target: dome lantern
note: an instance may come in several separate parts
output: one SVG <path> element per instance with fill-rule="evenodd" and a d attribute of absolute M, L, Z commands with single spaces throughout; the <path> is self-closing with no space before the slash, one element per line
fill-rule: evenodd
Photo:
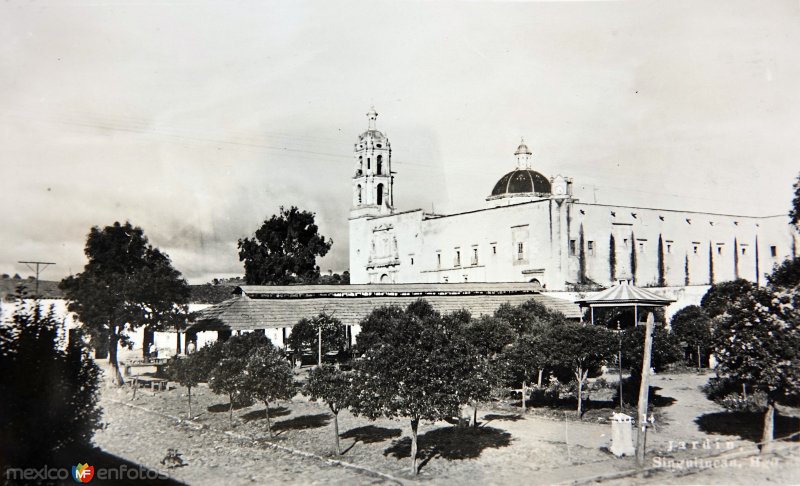
<path fill-rule="evenodd" d="M 514 154 L 516 158 L 517 162 L 517 169 L 530 169 L 531 167 L 530 159 L 532 154 L 525 142 L 523 137 L 520 143 Z"/>

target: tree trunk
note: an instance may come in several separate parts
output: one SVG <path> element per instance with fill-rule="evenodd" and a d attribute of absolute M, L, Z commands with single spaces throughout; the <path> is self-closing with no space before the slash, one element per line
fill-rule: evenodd
<path fill-rule="evenodd" d="M 233 427 L 233 418 L 232 414 L 233 408 L 233 394 L 229 394 L 229 418 L 231 427 Z"/>
<path fill-rule="evenodd" d="M 336 447 L 337 455 L 341 455 L 342 454 L 340 446 L 339 433 L 338 415 L 338 411 L 333 411 L 334 415 L 334 421 L 335 439 L 335 443 Z"/>
<path fill-rule="evenodd" d="M 189 416 L 189 420 L 191 420 L 193 416 L 192 412 L 191 393 L 191 386 L 189 386 L 188 388 L 187 386 L 188 392 L 188 396 Z"/>
<path fill-rule="evenodd" d="M 774 400 L 768 399 L 767 404 L 767 409 L 764 416 L 763 430 L 762 439 L 761 438 L 762 444 L 762 451 L 774 438 L 774 423 L 775 405 Z"/>
<path fill-rule="evenodd" d="M 182 348 L 181 341 L 181 335 L 180 330 L 176 330 L 176 355 L 180 355 L 181 353 Z"/>
<path fill-rule="evenodd" d="M 154 333 L 149 326 L 145 326 L 143 331 L 142 352 L 142 357 L 149 360 L 150 354 L 150 350 L 151 346 L 154 342 Z"/>
<path fill-rule="evenodd" d="M 273 435 L 271 428 L 269 405 L 268 401 L 264 401 L 266 409 L 265 412 L 267 422 L 268 432 L 272 439 Z"/>
<path fill-rule="evenodd" d="M 540 388 L 542 387 L 543 369 L 539 369 L 538 372 L 537 387 Z"/>
<path fill-rule="evenodd" d="M 419 421 L 419 418 L 415 417 L 411 421 L 412 440 L 411 449 L 412 469 L 412 473 L 415 477 L 417 474 L 417 454 L 418 450 L 417 437 L 417 433 Z"/>
<path fill-rule="evenodd" d="M 108 359 L 111 369 L 111 382 L 116 386 L 122 386 L 124 382 L 122 375 L 120 371 L 117 356 L 117 347 L 119 338 L 115 331 L 109 336 L 108 343 Z"/>
<path fill-rule="evenodd" d="M 478 402 L 476 401 L 474 402 L 473 415 L 473 421 L 472 425 L 474 429 L 475 428 L 477 427 L 477 420 Z"/>

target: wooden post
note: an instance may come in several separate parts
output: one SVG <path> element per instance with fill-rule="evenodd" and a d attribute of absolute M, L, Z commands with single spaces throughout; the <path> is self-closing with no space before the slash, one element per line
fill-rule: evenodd
<path fill-rule="evenodd" d="M 594 310 L 593 306 L 590 306 L 591 320 L 591 324 L 594 325 Z"/>
<path fill-rule="evenodd" d="M 619 395 L 620 413 L 624 412 L 623 411 L 623 403 L 622 362 L 622 333 L 620 325 L 619 320 L 617 320 L 618 342 L 618 365 L 619 387 Z"/>
<path fill-rule="evenodd" d="M 636 451 L 637 465 L 643 466 L 645 457 L 645 438 L 647 423 L 647 418 L 649 391 L 649 380 L 652 346 L 652 338 L 654 323 L 654 318 L 652 313 L 648 313 L 646 324 L 644 349 L 638 405 L 637 428 L 637 440 Z"/>
<path fill-rule="evenodd" d="M 322 327 L 320 322 L 318 330 L 318 367 L 321 367 L 322 363 Z"/>

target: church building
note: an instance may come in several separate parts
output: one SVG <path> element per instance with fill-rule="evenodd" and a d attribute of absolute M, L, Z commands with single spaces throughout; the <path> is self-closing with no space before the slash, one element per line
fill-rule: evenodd
<path fill-rule="evenodd" d="M 705 285 L 741 277 L 762 284 L 773 265 L 796 253 L 798 234 L 785 215 L 747 216 L 580 202 L 573 194 L 573 179 L 562 175 L 546 176 L 536 171 L 532 153 L 523 140 L 514 152 L 516 166 L 488 188 L 483 206 L 472 211 L 444 215 L 427 213 L 421 209 L 396 210 L 393 192 L 396 174 L 391 170 L 391 143 L 376 126 L 377 114 L 373 108 L 368 114 L 368 129 L 359 136 L 354 147 L 353 196 L 349 221 L 350 257 L 350 278 L 352 284 L 508 282 L 531 282 L 549 290 L 578 290 L 610 285 L 621 279 L 631 280 L 635 285 L 655 287 Z"/>

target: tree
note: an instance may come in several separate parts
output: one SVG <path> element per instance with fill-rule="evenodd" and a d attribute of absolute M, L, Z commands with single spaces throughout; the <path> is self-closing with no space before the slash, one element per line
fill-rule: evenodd
<path fill-rule="evenodd" d="M 314 283 L 319 277 L 319 269 L 316 264 L 316 258 L 325 256 L 332 246 L 332 241 L 319 234 L 314 213 L 302 210 L 292 205 L 288 210 L 281 206 L 279 215 L 273 215 L 269 220 L 265 220 L 252 238 L 243 238 L 238 241 L 239 259 L 244 262 L 245 272 L 245 280 L 248 285 L 283 285 L 300 282 L 305 283 Z"/>
<path fill-rule="evenodd" d="M 571 371 L 575 377 L 577 384 L 577 417 L 582 418 L 582 391 L 590 370 L 599 367 L 606 359 L 614 354 L 614 339 L 612 333 L 605 327 L 570 323 L 551 327 L 546 337 L 552 353 L 553 361 L 555 365 Z"/>
<path fill-rule="evenodd" d="M 191 395 L 192 388 L 196 387 L 204 377 L 205 369 L 200 361 L 204 358 L 199 352 L 190 355 L 184 358 L 175 355 L 167 364 L 165 371 L 170 380 L 174 381 L 187 388 L 189 420 L 193 419 Z"/>
<path fill-rule="evenodd" d="M 354 392 L 352 379 L 351 375 L 331 365 L 322 365 L 324 366 L 312 369 L 308 376 L 308 380 L 303 390 L 304 394 L 314 401 L 320 400 L 327 404 L 334 416 L 335 445 L 337 454 L 341 455 L 339 435 L 338 413 L 348 407 Z"/>
<path fill-rule="evenodd" d="M 443 330 L 441 325 L 434 325 L 442 318 L 430 313 L 430 305 L 423 301 L 418 301 L 407 307 L 403 313 L 395 316 L 387 326 L 393 330 L 380 339 L 355 363 L 356 396 L 350 410 L 357 415 L 364 415 L 373 420 L 380 416 L 389 418 L 404 417 L 410 418 L 412 473 L 417 475 L 417 433 L 420 420 L 434 421 L 455 416 L 466 399 L 459 390 L 460 379 L 465 368 L 464 356 Z"/>
<path fill-rule="evenodd" d="M 800 284 L 800 257 L 794 257 L 796 258 L 785 259 L 780 265 L 776 265 L 771 274 L 767 276 L 767 281 L 770 286 L 783 288 L 787 289 L 795 287 Z"/>
<path fill-rule="evenodd" d="M 329 352 L 337 351 L 342 352 L 347 344 L 347 328 L 340 320 L 330 315 L 322 313 L 315 317 L 309 319 L 305 317 L 292 327 L 291 332 L 287 340 L 287 342 L 292 349 L 296 351 L 309 351 L 314 355 L 315 359 L 319 359 L 319 332 L 321 327 L 322 333 L 322 351 L 323 355 Z"/>
<path fill-rule="evenodd" d="M 667 365 L 677 362 L 684 354 L 676 335 L 670 332 L 662 325 L 655 325 L 653 329 L 653 342 L 651 358 L 651 367 L 658 372 L 665 369 Z M 622 352 L 623 356 L 622 367 L 628 369 L 633 377 L 640 377 L 644 353 L 645 325 L 633 327 L 623 330 L 622 343 Z"/>
<path fill-rule="evenodd" d="M 792 203 L 792 207 L 790 208 L 789 215 L 791 223 L 796 226 L 800 226 L 800 176 L 799 174 L 793 186 L 794 190 L 794 197 Z"/>
<path fill-rule="evenodd" d="M 81 273 L 65 278 L 59 285 L 68 301 L 68 309 L 77 314 L 95 349 L 106 347 L 112 373 L 111 380 L 118 385 L 123 383 L 117 359 L 117 345 L 129 343 L 126 333 L 142 326 L 151 327 L 174 324 L 175 320 L 181 319 L 189 296 L 188 285 L 172 267 L 168 256 L 149 244 L 141 228 L 117 222 L 102 229 L 93 226 L 88 236 L 85 251 L 88 261 Z"/>
<path fill-rule="evenodd" d="M 685 358 L 689 358 L 693 356 L 695 359 L 690 362 L 696 362 L 699 369 L 702 355 L 708 357 L 710 353 L 711 337 L 711 320 L 702 308 L 696 305 L 692 305 L 683 308 L 674 314 L 671 320 L 671 329 L 677 340 L 686 344 L 686 351 Z"/>
<path fill-rule="evenodd" d="M 737 280 L 721 282 L 712 286 L 703 297 L 700 305 L 710 319 L 724 314 L 732 302 L 737 296 L 742 295 L 750 291 L 754 288 L 754 284 L 748 280 L 742 279 Z"/>
<path fill-rule="evenodd" d="M 245 377 L 242 382 L 242 393 L 264 403 L 268 430 L 271 437 L 273 436 L 270 419 L 270 402 L 277 400 L 289 400 L 295 395 L 295 388 L 291 366 L 277 348 L 268 341 L 266 345 L 259 346 L 251 350 L 247 358 L 244 373 Z"/>
<path fill-rule="evenodd" d="M 800 398 L 800 312 L 800 293 L 797 286 L 788 289 L 778 287 L 762 288 L 754 287 L 735 296 L 725 312 L 716 319 L 713 342 L 719 364 L 717 370 L 718 375 L 727 376 L 738 382 L 746 383 L 749 389 L 763 391 L 767 396 L 762 442 L 773 440 L 775 406 L 776 402 L 791 402 Z"/>
<path fill-rule="evenodd" d="M 506 320 L 519 334 L 524 334 L 530 332 L 534 328 L 538 326 L 548 326 L 566 322 L 565 316 L 560 312 L 552 310 L 543 304 L 533 299 L 516 306 L 506 303 L 502 304 L 494 313 L 495 317 Z"/>
<path fill-rule="evenodd" d="M 476 347 L 481 355 L 492 357 L 497 355 L 514 342 L 516 337 L 515 331 L 506 320 L 490 316 L 483 316 L 477 319 L 473 319 L 464 330 L 464 336 L 471 345 Z"/>
<path fill-rule="evenodd" d="M 13 466 L 34 466 L 38 464 L 53 464 L 55 453 L 90 446 L 93 432 L 101 426 L 102 411 L 98 404 L 100 371 L 89 356 L 78 333 L 72 333 L 66 347 L 59 337 L 60 323 L 52 308 L 43 309 L 38 301 L 25 302 L 19 294 L 13 313 L 8 321 L 0 323 L 0 396 L 0 458 L 0 469 Z"/>
<path fill-rule="evenodd" d="M 226 394 L 229 398 L 229 420 L 233 427 L 233 418 L 232 411 L 235 402 L 245 402 L 251 397 L 245 392 L 247 388 L 245 381 L 246 377 L 245 373 L 250 355 L 258 348 L 272 346 L 268 338 L 261 334 L 253 332 L 248 334 L 233 336 L 221 346 L 221 357 L 209 374 L 209 387 L 215 394 Z"/>
<path fill-rule="evenodd" d="M 610 279 L 612 283 L 616 280 L 616 250 L 615 239 L 613 234 L 611 234 L 609 240 L 609 261 Z"/>

